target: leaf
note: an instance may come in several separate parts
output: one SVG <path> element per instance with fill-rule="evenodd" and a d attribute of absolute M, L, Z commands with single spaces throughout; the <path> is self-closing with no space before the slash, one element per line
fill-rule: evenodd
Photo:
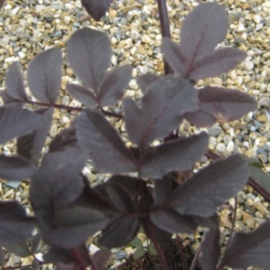
<path fill-rule="evenodd" d="M 189 112 L 185 114 L 185 118 L 190 122 L 198 127 L 207 126 L 214 124 L 217 120 L 226 121 L 232 121 L 236 120 L 240 118 L 250 111 L 255 110 L 256 108 L 256 101 L 250 96 L 238 90 L 227 89 L 223 88 L 215 87 L 206 87 L 199 90 L 199 110 L 193 112 Z"/>
<path fill-rule="evenodd" d="M 156 80 L 161 79 L 161 76 L 148 72 L 147 73 L 139 76 L 136 79 L 140 89 L 143 94 L 147 94 L 146 93 L 150 84 L 156 81 Z"/>
<path fill-rule="evenodd" d="M 67 47 L 67 59 L 70 66 L 74 71 L 76 75 L 82 82 L 85 86 L 94 90 L 97 91 L 98 88 L 111 61 L 111 49 L 110 42 L 106 34 L 102 32 L 88 28 L 83 28 L 83 29 L 76 31 L 71 37 L 68 42 Z"/>
<path fill-rule="evenodd" d="M 127 213 L 131 213 L 135 211 L 135 206 L 134 208 L 133 202 L 127 190 L 126 190 L 119 184 L 114 183 L 110 183 L 106 188 L 106 190 L 110 199 L 114 205 L 120 212 Z"/>
<path fill-rule="evenodd" d="M 227 32 L 228 26 L 228 19 L 226 15 L 225 9 L 220 5 L 213 3 L 203 3 L 194 8 L 185 19 L 182 26 L 180 37 L 181 42 L 180 45 L 181 51 L 187 60 L 189 66 L 192 66 L 195 61 L 209 53 L 214 50 L 217 45 L 225 38 Z"/>
<path fill-rule="evenodd" d="M 31 256 L 31 253 L 29 249 L 26 241 L 22 241 L 24 242 L 20 242 L 8 243 L 3 246 L 10 252 L 13 253 L 18 256 L 23 258 L 26 257 Z"/>
<path fill-rule="evenodd" d="M 60 262 L 65 263 L 70 263 L 74 261 L 74 260 L 71 254 L 68 249 L 59 248 L 59 247 L 52 246 L 43 256 L 44 262 L 49 263 L 56 263 Z"/>
<path fill-rule="evenodd" d="M 93 108 L 98 105 L 97 104 L 95 96 L 91 93 L 91 91 L 84 87 L 78 84 L 72 83 L 68 83 L 66 87 L 67 90 L 69 95 L 76 99 L 81 103 L 87 107 L 85 108 Z"/>
<path fill-rule="evenodd" d="M 150 144 L 154 140 L 163 138 L 179 125 L 182 119 L 182 116 L 185 112 L 197 109 L 197 93 L 191 84 L 186 80 L 180 77 L 174 77 L 173 75 L 169 75 L 149 85 L 149 89 L 142 99 L 140 109 L 132 99 L 128 98 L 124 99 L 123 106 L 124 104 L 125 121 L 126 127 L 130 140 L 137 145 L 145 146 Z"/>
<path fill-rule="evenodd" d="M 185 63 L 186 65 L 186 60 L 182 52 L 181 51 L 180 46 L 181 45 L 174 42 L 169 38 L 167 37 L 163 37 L 162 42 L 161 49 L 164 56 L 164 57 L 169 64 L 171 68 L 172 68 L 174 72 L 182 75 L 185 76 L 186 68 Z"/>
<path fill-rule="evenodd" d="M 195 81 L 209 77 L 214 77 L 231 70 L 245 59 L 247 55 L 246 52 L 240 50 L 236 48 L 219 48 L 207 55 L 206 55 L 197 61 L 192 69 L 189 74 L 188 78 Z"/>
<path fill-rule="evenodd" d="M 72 248 L 77 247 L 83 243 L 86 242 L 87 238 L 94 234 L 98 231 L 103 229 L 108 223 L 108 218 L 104 216 L 101 212 L 92 209 L 80 207 L 74 207 L 69 209 L 65 209 L 57 212 L 54 221 L 55 227 L 45 239 L 49 239 L 49 243 L 51 243 L 57 246 L 67 248 Z"/>
<path fill-rule="evenodd" d="M 0 247 L 0 266 L 2 266 L 2 268 L 5 264 L 5 255 L 3 251 L 2 247 Z M 1 1 L 0 0 L 0 5 L 1 5 Z M 1 6 L 0 7 L 1 9 Z"/>
<path fill-rule="evenodd" d="M 69 148 L 64 151 L 45 154 L 41 166 L 32 177 L 30 192 L 30 198 L 32 206 L 36 213 L 40 213 L 41 217 L 46 218 L 48 214 L 52 218 L 54 211 L 66 207 L 77 198 L 81 194 L 83 187 L 83 183 L 80 174 L 85 164 L 87 157 L 81 150 L 74 148 Z"/>
<path fill-rule="evenodd" d="M 132 67 L 129 65 L 123 65 L 125 66 L 118 67 L 107 73 L 99 88 L 98 93 L 98 98 L 99 102 L 102 107 L 107 106 L 113 106 L 122 98 L 124 90 L 127 86 L 131 78 Z"/>
<path fill-rule="evenodd" d="M 255 180 L 254 181 L 262 187 L 266 192 L 270 193 L 270 177 L 269 173 L 264 172 L 263 170 L 253 165 L 248 164 L 250 165 L 248 167 L 251 178 Z"/>
<path fill-rule="evenodd" d="M 141 173 L 142 177 L 147 178 L 155 178 L 157 179 L 163 177 L 167 173 L 174 171 L 190 170 L 198 159 L 207 151 L 208 145 L 208 135 L 202 132 L 198 135 L 196 135 L 186 138 L 180 138 L 171 142 L 168 142 L 161 145 L 153 148 L 148 151 L 144 157 L 142 162 Z"/>
<path fill-rule="evenodd" d="M 17 151 L 20 155 L 36 164 L 37 164 L 41 154 L 44 144 L 50 128 L 53 116 L 53 112 L 54 110 L 53 108 L 50 108 L 46 109 L 42 109 L 36 110 L 36 114 L 37 113 L 43 116 L 42 122 L 40 125 L 40 127 L 33 131 L 31 133 L 18 138 L 17 141 Z"/>
<path fill-rule="evenodd" d="M 38 250 L 40 242 L 41 242 L 42 237 L 40 232 L 37 232 L 33 237 L 31 240 L 31 249 L 32 253 L 36 253 L 40 250 Z"/>
<path fill-rule="evenodd" d="M 211 229 L 208 231 L 202 244 L 202 257 L 200 258 L 200 262 L 204 270 L 215 270 L 219 259 L 220 253 L 220 248 L 219 243 L 220 235 L 219 228 L 214 228 L 216 229 Z"/>
<path fill-rule="evenodd" d="M 11 156 L 0 155 L 0 177 L 10 181 L 18 181 L 26 179 L 30 176 L 31 176 L 35 169 L 32 163 L 23 158 L 18 156 L 14 156 L 10 157 Z"/>
<path fill-rule="evenodd" d="M 0 202 L 0 245 L 5 245 L 11 243 L 23 241 L 30 237 L 35 225 L 35 219 L 31 217 L 27 217 L 24 209 L 18 202 L 14 201 L 10 201 L 6 202 Z"/>
<path fill-rule="evenodd" d="M 144 248 L 142 247 L 138 248 L 137 248 L 132 256 L 134 260 L 138 260 L 139 259 L 143 256 L 144 256 L 144 255 L 146 252 Z"/>
<path fill-rule="evenodd" d="M 28 100 L 27 96 L 25 92 L 24 82 L 23 77 L 21 72 L 20 67 L 18 62 L 13 62 L 15 63 L 12 63 L 6 74 L 5 80 L 6 88 L 6 92 L 9 97 L 15 100 L 22 101 L 26 101 Z"/>
<path fill-rule="evenodd" d="M 57 263 L 56 268 L 56 270 L 80 270 L 80 267 L 77 265 L 73 264 L 69 264 Z"/>
<path fill-rule="evenodd" d="M 28 82 L 30 89 L 32 93 L 36 98 L 42 102 L 53 104 L 56 102 L 58 96 L 59 88 L 61 83 L 61 79 L 62 73 L 61 74 L 62 63 L 61 50 L 57 48 L 52 48 L 41 53 L 36 56 L 30 63 L 28 69 L 27 78 L 28 76 Z"/>
<path fill-rule="evenodd" d="M 185 215 L 195 215 L 205 217 L 212 215 L 216 212 L 216 208 L 233 196 L 240 190 L 247 181 L 249 176 L 246 162 L 240 155 L 236 154 L 228 157 L 228 158 L 214 162 L 210 165 L 202 169 L 182 185 L 177 188 L 168 200 L 169 205 L 175 209 L 179 213 Z"/>
<path fill-rule="evenodd" d="M 22 136 L 28 133 L 37 128 L 42 120 L 42 116 L 35 113 L 27 109 L 25 109 L 15 106 L 5 106 L 0 108 L 0 128 L 1 132 L 0 137 L 0 144 L 3 144 L 12 139 L 19 136 Z"/>
<path fill-rule="evenodd" d="M 103 173 L 119 173 L 136 171 L 136 167 L 132 160 L 132 156 L 130 152 L 127 148 L 114 128 L 110 124 L 102 114 L 98 112 L 87 110 L 79 117 L 77 124 L 77 136 L 79 143 L 83 149 L 89 152 L 90 156 L 93 161 L 94 165 L 98 172 Z"/>
<path fill-rule="evenodd" d="M 238 232 L 235 234 L 229 247 L 225 253 L 223 259 L 221 263 L 221 267 L 226 265 L 235 268 L 245 268 L 251 266 L 265 269 L 269 269 L 270 259 L 269 255 L 270 241 L 270 231 L 269 229 L 270 225 L 270 221 L 268 220 L 261 225 L 254 231 L 250 233 Z"/>
<path fill-rule="evenodd" d="M 197 226 L 197 225 L 191 217 L 181 215 L 174 210 L 169 208 L 165 209 L 162 209 L 151 212 L 151 220 L 155 225 L 161 229 L 166 231 L 172 234 L 177 233 L 184 233 L 191 234 L 196 230 Z"/>
<path fill-rule="evenodd" d="M 101 17 L 105 15 L 105 14 L 112 2 L 112 0 L 81 0 L 82 4 L 89 14 L 97 21 L 98 21 L 102 18 Z"/>
<path fill-rule="evenodd" d="M 108 227 L 103 231 L 101 236 L 98 241 L 100 245 L 101 245 L 110 249 L 112 248 L 125 246 L 134 238 L 137 233 L 139 229 L 139 222 L 137 218 L 131 215 L 131 216 L 126 215 L 121 217 L 110 223 Z"/>
<path fill-rule="evenodd" d="M 109 259 L 111 255 L 111 251 L 107 249 L 101 249 L 103 250 L 99 250 L 93 255 L 92 259 L 97 269 L 98 270 L 103 270 Z"/>

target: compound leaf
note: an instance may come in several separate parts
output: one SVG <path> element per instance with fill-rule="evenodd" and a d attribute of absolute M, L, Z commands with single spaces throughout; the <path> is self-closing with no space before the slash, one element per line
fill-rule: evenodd
<path fill-rule="evenodd" d="M 102 32 L 88 28 L 83 28 L 83 29 L 76 31 L 71 37 L 68 42 L 67 47 L 67 59 L 71 68 L 73 69 L 76 75 L 82 82 L 85 86 L 94 90 L 97 91 L 98 87 L 102 81 L 105 73 L 110 64 L 111 60 L 111 49 L 110 42 L 106 34 Z"/>
<path fill-rule="evenodd" d="M 145 94 L 148 89 L 148 86 L 152 83 L 161 78 L 161 76 L 148 72 L 148 73 L 141 75 L 136 78 L 137 82 L 142 93 Z"/>
<path fill-rule="evenodd" d="M 53 48 L 43 52 L 39 54 L 30 62 L 27 75 L 28 79 L 28 83 L 31 91 L 34 96 L 39 100 L 46 103 L 54 104 L 57 100 L 59 89 L 61 82 L 61 78 L 62 74 L 61 71 L 62 63 L 61 50 L 57 48 Z"/>
<path fill-rule="evenodd" d="M 136 167 L 133 162 L 131 152 L 127 149 L 125 145 L 116 131 L 110 124 L 102 114 L 94 111 L 86 110 L 79 118 L 77 124 L 77 136 L 79 143 L 84 150 L 89 151 L 89 153 L 97 170 L 101 173 L 119 173 L 136 171 Z"/>
<path fill-rule="evenodd" d="M 249 175 L 246 162 L 239 154 L 234 154 L 223 160 L 218 160 L 207 167 L 202 169 L 183 184 L 177 188 L 168 200 L 171 207 L 181 214 L 186 215 L 195 215 L 204 217 L 208 217 L 216 212 L 216 208 L 233 196 L 240 190 L 247 181 Z"/>

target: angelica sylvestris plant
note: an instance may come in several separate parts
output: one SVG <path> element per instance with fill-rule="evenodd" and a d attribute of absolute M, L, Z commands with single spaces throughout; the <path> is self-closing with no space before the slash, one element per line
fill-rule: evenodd
<path fill-rule="evenodd" d="M 30 200 L 35 216 L 28 216 L 22 206 L 16 201 L 0 203 L 0 244 L 7 248 L 31 238 L 32 245 L 36 238 L 31 237 L 34 228 L 38 228 L 43 240 L 50 248 L 41 261 L 37 261 L 36 266 L 46 263 L 55 263 L 59 269 L 85 269 L 90 266 L 95 270 L 103 270 L 110 254 L 109 249 L 128 245 L 142 228 L 155 247 L 163 269 L 176 269 L 165 253 L 173 234 L 194 233 L 200 225 L 209 229 L 201 248 L 200 262 L 204 270 L 222 269 L 225 265 L 238 268 L 252 266 L 267 268 L 269 264 L 270 232 L 268 221 L 251 233 L 236 233 L 226 248 L 225 254 L 221 254 L 217 208 L 234 196 L 247 182 L 249 176 L 245 160 L 238 153 L 214 162 L 195 173 L 193 169 L 197 160 L 207 152 L 209 136 L 204 131 L 186 138 L 178 133 L 178 127 L 184 119 L 199 127 L 212 125 L 219 120 L 230 121 L 238 119 L 257 107 L 255 100 L 240 90 L 206 86 L 197 90 L 195 81 L 227 72 L 245 59 L 246 53 L 235 48 L 216 47 L 225 38 L 228 23 L 226 14 L 222 6 L 212 3 L 198 5 L 184 20 L 178 44 L 164 37 L 161 49 L 166 61 L 175 73 L 164 76 L 147 73 L 136 78 L 143 96 L 138 102 L 124 94 L 131 78 L 132 66 L 124 65 L 109 70 L 112 52 L 109 40 L 105 33 L 89 28 L 84 28 L 75 32 L 68 40 L 66 58 L 80 83 L 68 83 L 66 90 L 69 95 L 82 103 L 82 107 L 69 107 L 57 103 L 61 79 L 62 62 L 60 49 L 49 49 L 39 54 L 30 62 L 27 74 L 28 85 L 37 102 L 26 94 L 22 75 L 18 62 L 13 63 L 7 73 L 5 81 L 6 87 L 2 94 L 4 105 L 0 109 L 0 144 L 16 139 L 17 156 L 0 155 L 0 176 L 8 181 L 30 179 Z M 64 129 L 53 138 L 45 154 L 40 156 L 53 119 L 53 112 L 58 109 L 79 111 L 69 128 Z M 89 159 L 97 172 L 111 175 L 105 182 L 94 187 L 81 172 Z M 88 254 L 85 244 L 88 238 L 99 232 L 98 244 L 105 248 L 92 255 Z M 111 117 L 124 120 L 128 139 L 132 146 L 128 146 L 110 121 Z M 177 181 L 179 174 L 186 176 L 183 184 Z M 120 104 L 122 112 L 115 113 L 113 108 Z M 30 104 L 37 108 L 33 110 L 25 108 Z"/>

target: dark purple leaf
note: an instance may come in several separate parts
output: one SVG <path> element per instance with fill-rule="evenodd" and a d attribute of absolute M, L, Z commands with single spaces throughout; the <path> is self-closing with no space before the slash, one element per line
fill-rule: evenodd
<path fill-rule="evenodd" d="M 15 106 L 6 106 L 0 108 L 0 128 L 1 132 L 0 137 L 0 144 L 3 144 L 8 141 L 16 137 L 25 135 L 26 134 L 37 128 L 42 121 L 42 116 L 27 109 L 23 109 L 19 107 Z"/>
<path fill-rule="evenodd" d="M 151 212 L 151 220 L 155 225 L 161 229 L 166 231 L 172 234 L 177 233 L 186 233 L 191 234 L 196 230 L 197 226 L 197 225 L 191 217 L 181 215 L 174 210 L 169 208 L 165 209 L 162 209 Z"/>
<path fill-rule="evenodd" d="M 141 105 L 139 108 L 131 98 L 125 98 L 124 103 L 125 121 L 128 134 L 132 142 L 138 145 L 143 146 L 149 145 L 153 140 L 162 138 L 167 135 L 180 124 L 183 114 L 188 111 L 193 111 L 197 109 L 197 92 L 189 82 L 180 77 L 174 77 L 172 74 L 165 77 L 150 84 L 149 89 L 143 97 L 141 101 Z"/>
<path fill-rule="evenodd" d="M 188 78 L 195 81 L 209 77 L 214 77 L 226 72 L 230 71 L 232 69 L 246 58 L 247 54 L 243 51 L 236 48 L 218 48 L 218 49 L 203 57 L 196 62 L 193 67 L 188 76 Z"/>
<path fill-rule="evenodd" d="M 66 151 L 49 153 L 44 157 L 41 166 L 37 172 L 33 175 L 31 184 L 30 195 L 31 202 L 35 211 L 37 212 L 41 211 L 47 213 L 52 214 L 52 205 L 54 205 L 54 209 L 61 209 L 65 207 L 75 200 L 81 194 L 83 187 L 83 183 L 80 174 L 85 164 L 87 157 L 84 152 L 76 148 L 67 148 Z"/>
<path fill-rule="evenodd" d="M 40 232 L 37 232 L 32 238 L 30 244 L 31 252 L 35 254 L 36 252 L 37 254 L 39 250 L 39 246 L 41 242 L 42 237 Z"/>
<path fill-rule="evenodd" d="M 18 242 L 11 242 L 4 245 L 5 249 L 6 249 L 10 252 L 15 254 L 16 255 L 20 257 L 27 257 L 31 256 L 31 252 L 28 247 L 27 241 L 22 241 Z"/>
<path fill-rule="evenodd" d="M 106 34 L 102 32 L 88 28 L 83 28 L 83 29 L 76 31 L 71 37 L 68 42 L 67 47 L 67 59 L 71 68 L 73 69 L 76 75 L 82 82 L 86 86 L 96 91 L 101 83 L 105 73 L 110 64 L 111 60 L 111 49 L 110 42 Z"/>
<path fill-rule="evenodd" d="M 116 104 L 122 97 L 124 93 L 124 90 L 127 86 L 131 78 L 132 67 L 130 65 L 127 65 L 116 68 L 115 68 L 111 71 L 108 72 L 105 77 L 99 88 L 98 93 L 98 99 L 101 106 L 112 106 Z"/>
<path fill-rule="evenodd" d="M 72 124 L 70 127 L 62 130 L 54 137 L 49 147 L 49 151 L 52 152 L 56 152 L 64 150 L 69 147 L 75 147 L 77 144 L 76 131 Z"/>
<path fill-rule="evenodd" d="M 215 229 L 219 227 L 219 217 L 215 212 L 213 215 L 206 217 L 192 216 L 193 220 L 195 221 L 198 226 L 207 228 L 211 229 Z"/>
<path fill-rule="evenodd" d="M 131 213 L 135 211 L 135 206 L 134 208 L 133 202 L 128 192 L 119 184 L 114 183 L 110 183 L 106 188 L 106 190 L 110 199 L 114 205 L 120 212 L 127 213 Z"/>
<path fill-rule="evenodd" d="M 77 265 L 73 264 L 69 264 L 57 263 L 56 268 L 56 270 L 80 270 L 81 268 Z"/>
<path fill-rule="evenodd" d="M 101 173 L 119 173 L 136 171 L 136 167 L 133 162 L 131 152 L 127 149 L 125 145 L 116 131 L 101 113 L 93 111 L 87 110 L 79 118 L 77 124 L 77 137 L 80 144 L 82 148 L 89 152 L 95 166 L 97 170 Z"/>
<path fill-rule="evenodd" d="M 35 225 L 35 218 L 27 217 L 24 209 L 18 202 L 14 201 L 10 201 L 8 202 L 0 202 L 0 245 L 4 245 L 13 242 L 18 242 L 23 241 L 30 237 Z"/>
<path fill-rule="evenodd" d="M 175 73 L 181 74 L 183 77 L 185 74 L 186 68 L 185 63 L 186 65 L 186 60 L 182 52 L 181 51 L 180 46 L 181 45 L 174 42 L 169 38 L 167 37 L 163 37 L 161 49 L 163 54 L 164 54 L 164 57 L 168 63 Z"/>
<path fill-rule="evenodd" d="M 0 247 L 0 266 L 2 266 L 2 268 L 5 264 L 6 260 L 5 259 L 5 255 L 3 251 L 2 247 Z M 1 0 L 0 1 L 0 6 L 1 4 Z M 1 10 L 1 5 L 0 8 Z"/>
<path fill-rule="evenodd" d="M 21 157 L 17 156 L 8 156 L 0 155 L 0 177 L 5 179 L 7 180 L 18 181 L 23 180 L 31 176 L 35 169 L 32 163 L 31 163 L 27 160 Z"/>
<path fill-rule="evenodd" d="M 134 238 L 137 233 L 139 229 L 139 222 L 137 218 L 133 216 L 130 216 L 126 215 L 128 216 L 123 216 L 110 223 L 108 227 L 103 231 L 101 236 L 98 241 L 100 245 L 101 245 L 108 248 L 120 247 L 125 246 Z"/>
<path fill-rule="evenodd" d="M 43 116 L 43 119 L 41 124 L 40 127 L 35 130 L 29 134 L 23 136 L 18 138 L 17 141 L 17 150 L 18 154 L 19 154 L 25 158 L 30 160 L 34 163 L 37 164 L 40 157 L 41 153 L 43 147 L 50 128 L 52 120 L 53 114 L 53 108 L 48 108 L 50 109 L 42 109 L 36 110 L 36 114 L 37 113 Z"/>
<path fill-rule="evenodd" d="M 70 95 L 88 108 L 93 108 L 98 105 L 97 104 L 95 96 L 93 95 L 91 91 L 84 87 L 78 84 L 72 83 L 68 83 L 66 87 L 67 90 L 69 95 Z"/>
<path fill-rule="evenodd" d="M 148 72 L 148 73 L 142 75 L 137 77 L 136 79 L 140 89 L 143 94 L 147 94 L 146 93 L 150 84 L 154 82 L 159 79 L 161 79 L 161 76 Z"/>
<path fill-rule="evenodd" d="M 48 242 L 60 247 L 68 248 L 72 248 L 77 247 L 85 242 L 86 242 L 87 238 L 94 234 L 98 231 L 103 229 L 108 223 L 108 218 L 104 216 L 101 212 L 92 209 L 80 207 L 73 207 L 73 208 L 62 210 L 57 212 L 54 219 L 55 229 L 52 229 L 48 236 L 45 238 Z"/>
<path fill-rule="evenodd" d="M 240 190 L 247 181 L 249 175 L 246 161 L 240 156 L 242 155 L 234 154 L 223 160 L 218 160 L 207 167 L 202 169 L 183 184 L 176 189 L 172 196 L 168 200 L 169 204 L 177 211 L 181 214 L 186 215 L 193 215 L 205 217 L 212 215 L 216 212 L 216 208 L 233 196 Z"/>
<path fill-rule="evenodd" d="M 4 91 L 0 91 L 0 97 L 2 98 L 3 102 L 4 105 L 7 106 L 17 106 L 19 107 L 23 105 L 21 101 L 15 100 L 10 97 L 7 93 L 7 90 L 2 90 Z"/>
<path fill-rule="evenodd" d="M 223 266 L 227 265 L 227 266 L 235 268 L 245 268 L 251 266 L 265 269 L 269 269 L 270 261 L 269 251 L 270 249 L 270 221 L 268 220 L 261 225 L 254 231 L 250 233 L 238 232 L 235 234 L 230 245 L 228 249 L 225 253 L 221 265 Z"/>
<path fill-rule="evenodd" d="M 205 237 L 205 239 L 202 244 L 202 256 L 200 260 L 200 262 L 204 270 L 215 270 L 217 265 L 220 253 L 220 249 L 219 242 L 220 235 L 219 228 L 213 228 L 215 229 L 210 229 L 207 233 Z"/>
<path fill-rule="evenodd" d="M 186 138 L 180 138 L 171 142 L 168 142 L 149 150 L 144 157 L 142 163 L 143 164 L 140 171 L 143 178 L 155 178 L 157 179 L 162 177 L 166 174 L 173 171 L 181 171 L 190 170 L 194 165 L 197 160 L 207 151 L 208 145 L 208 135 L 202 132 L 198 135 L 196 135 Z"/>
<path fill-rule="evenodd" d="M 111 255 L 111 254 L 110 250 L 106 249 L 103 249 L 96 251 L 92 258 L 93 261 L 97 269 L 98 270 L 103 270 L 108 260 Z"/>
<path fill-rule="evenodd" d="M 236 120 L 240 118 L 250 111 L 255 110 L 256 108 L 256 101 L 249 95 L 238 90 L 227 89 L 216 87 L 206 87 L 199 90 L 199 110 L 194 112 L 189 112 L 185 114 L 185 118 L 190 122 L 195 125 L 199 127 L 206 126 L 214 124 L 217 120 L 226 121 L 232 121 Z"/>
<path fill-rule="evenodd" d="M 112 2 L 112 0 L 81 0 L 82 4 L 90 15 L 97 21 L 99 21 L 100 20 L 102 16 L 104 16 L 106 12 L 109 8 Z"/>
<path fill-rule="evenodd" d="M 64 249 L 57 247 L 52 246 L 43 256 L 43 258 L 46 263 L 59 263 L 57 262 L 70 263 L 74 261 L 74 260 L 71 254 L 68 249 Z"/>
<path fill-rule="evenodd" d="M 18 62 L 14 62 L 10 67 L 6 74 L 5 82 L 7 95 L 11 98 L 15 100 L 22 101 L 26 101 L 28 100 L 26 95 L 25 90 L 23 78 L 20 68 L 19 64 Z"/>
<path fill-rule="evenodd" d="M 227 32 L 228 24 L 228 19 L 226 15 L 225 9 L 220 5 L 213 3 L 203 3 L 194 8 L 185 19 L 182 26 L 180 37 L 181 41 L 180 45 L 181 51 L 187 60 L 188 66 L 192 67 L 194 62 L 200 58 L 213 51 L 218 44 L 225 38 Z M 189 67 L 186 72 L 189 73 Z"/>
<path fill-rule="evenodd" d="M 39 100 L 46 103 L 54 104 L 57 100 L 59 89 L 61 83 L 61 79 L 62 73 L 61 74 L 62 63 L 61 50 L 57 48 L 53 48 L 45 51 L 39 54 L 30 62 L 27 75 L 28 77 L 28 83 L 31 91 L 34 96 Z"/>

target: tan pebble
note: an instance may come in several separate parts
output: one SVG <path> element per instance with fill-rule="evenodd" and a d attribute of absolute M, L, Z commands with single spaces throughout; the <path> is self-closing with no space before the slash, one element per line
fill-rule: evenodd
<path fill-rule="evenodd" d="M 263 114 L 258 116 L 257 115 L 256 119 L 261 122 L 268 122 L 268 119 L 266 115 Z"/>
<path fill-rule="evenodd" d="M 269 212 L 265 206 L 263 204 L 259 203 L 254 203 L 254 207 L 261 213 L 264 215 L 266 215 L 268 212 L 269 214 Z"/>

